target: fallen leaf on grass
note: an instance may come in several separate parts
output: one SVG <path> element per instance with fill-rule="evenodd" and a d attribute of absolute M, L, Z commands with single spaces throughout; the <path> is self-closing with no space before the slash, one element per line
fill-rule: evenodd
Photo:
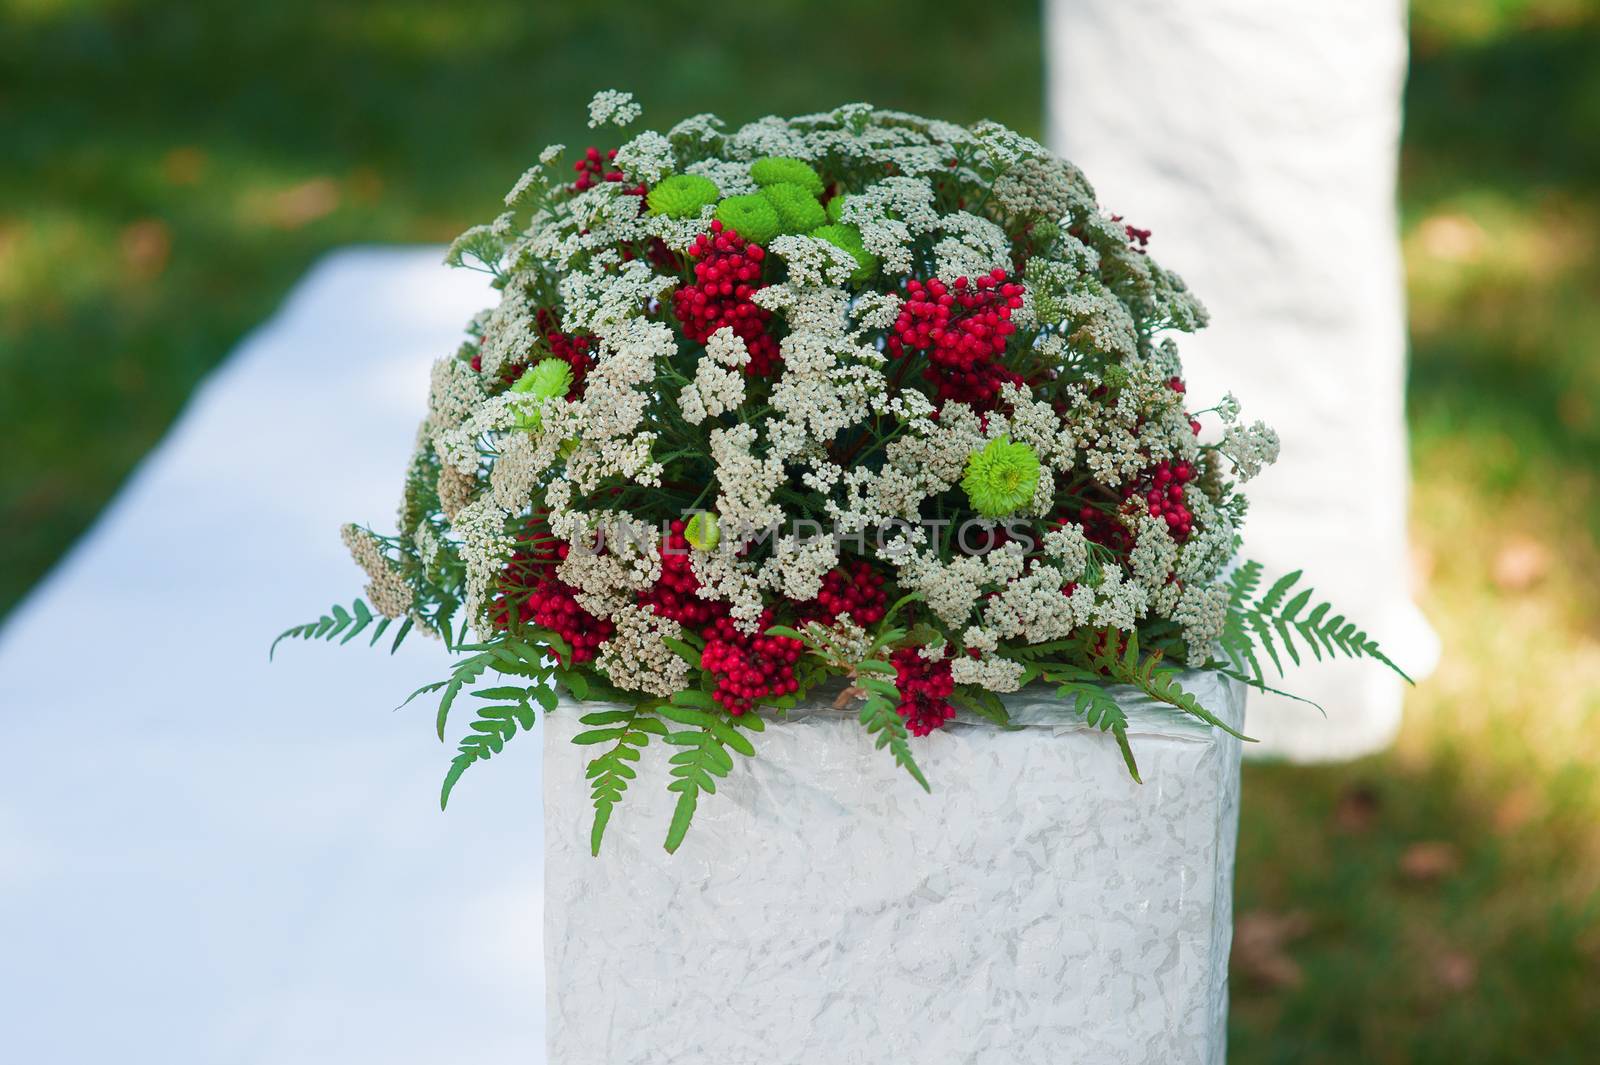
<path fill-rule="evenodd" d="M 1519 535 L 1506 542 L 1495 555 L 1492 568 L 1492 579 L 1497 587 L 1506 592 L 1525 591 L 1540 581 L 1549 570 L 1551 559 L 1549 550 L 1540 542 L 1530 537 Z"/>
<path fill-rule="evenodd" d="M 1458 849 L 1451 843 L 1440 841 L 1426 841 L 1413 844 L 1402 854 L 1399 864 L 1400 871 L 1407 879 L 1417 882 L 1435 882 L 1458 872 L 1461 863 Z"/>
<path fill-rule="evenodd" d="M 1312 929 L 1311 916 L 1301 911 L 1274 913 L 1263 911 L 1250 911 L 1239 915 L 1235 920 L 1232 963 L 1238 973 L 1248 981 L 1269 989 L 1298 987 L 1304 981 L 1300 965 L 1287 953 L 1288 944 L 1302 937 Z"/>
<path fill-rule="evenodd" d="M 1381 808 L 1381 799 L 1376 789 L 1366 784 L 1355 784 L 1346 788 L 1339 797 L 1334 816 L 1335 825 L 1341 832 L 1354 835 L 1368 833 L 1375 823 Z"/>
<path fill-rule="evenodd" d="M 325 217 L 337 209 L 341 201 L 341 193 L 338 185 L 330 178 L 320 177 L 303 182 L 276 194 L 268 201 L 266 215 L 271 224 L 283 229 L 294 230 Z"/>
<path fill-rule="evenodd" d="M 150 218 L 133 222 L 122 229 L 119 239 L 122 258 L 128 274 L 135 280 L 146 281 L 155 279 L 164 271 L 170 257 L 172 241 L 169 227 L 159 219 Z"/>
<path fill-rule="evenodd" d="M 1478 964 L 1475 958 L 1463 952 L 1451 951 L 1443 954 L 1436 959 L 1433 966 L 1435 975 L 1441 985 L 1448 991 L 1461 992 L 1468 990 L 1477 982 L 1478 972 Z"/>

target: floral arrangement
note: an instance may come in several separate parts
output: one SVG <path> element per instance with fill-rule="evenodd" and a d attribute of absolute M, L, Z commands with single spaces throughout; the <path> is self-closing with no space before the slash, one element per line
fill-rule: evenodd
<path fill-rule="evenodd" d="M 1034 683 L 1055 686 L 1067 713 L 1113 735 L 1136 779 L 1126 719 L 1108 688 L 1118 684 L 1232 732 L 1181 686 L 1182 668 L 1214 670 L 1270 691 L 1262 661 L 1346 653 L 1392 665 L 1370 638 L 1288 576 L 1264 589 L 1260 565 L 1233 563 L 1247 504 L 1238 487 L 1278 456 L 1278 438 L 1228 396 L 1206 409 L 1191 405 L 1173 335 L 1203 326 L 1206 312 L 1178 278 L 1146 254 L 1150 234 L 1101 209 L 1083 174 L 1033 141 L 993 122 L 965 127 L 857 104 L 793 119 L 769 117 L 731 131 L 709 114 L 565 162 L 556 145 L 510 189 L 507 212 L 455 241 L 448 261 L 489 272 L 501 301 L 471 321 L 458 352 L 437 361 L 393 536 L 346 525 L 343 538 L 369 579 L 367 596 L 280 636 L 348 641 L 368 628 L 433 634 L 462 656 L 448 677 L 413 694 L 437 693 L 440 739 L 453 705 L 491 672 L 512 680 L 471 691 L 481 702 L 443 781 L 442 804 L 466 768 L 493 756 L 559 698 L 599 703 L 576 742 L 593 746 L 594 849 L 647 748 L 668 747 L 677 802 L 665 846 L 677 848 L 700 801 L 786 710 L 821 698 L 858 710 L 862 726 L 926 789 L 914 743 L 964 713 L 1006 725 L 1004 694 Z M 591 126 L 628 126 L 641 110 L 628 94 L 604 91 L 591 103 Z"/>

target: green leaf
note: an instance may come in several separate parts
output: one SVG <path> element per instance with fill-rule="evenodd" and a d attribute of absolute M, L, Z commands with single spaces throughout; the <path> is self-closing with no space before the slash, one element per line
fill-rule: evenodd
<path fill-rule="evenodd" d="M 1317 603 L 1303 618 L 1299 615 L 1315 595 L 1310 587 L 1301 589 L 1279 608 L 1303 576 L 1301 570 L 1284 575 L 1262 596 L 1253 599 L 1263 568 L 1259 562 L 1245 562 L 1233 575 L 1223 634 L 1219 641 L 1234 670 L 1250 674 L 1252 686 L 1264 687 L 1264 677 L 1254 649 L 1264 650 L 1281 676 L 1285 672 L 1277 649 L 1279 640 L 1293 664 L 1301 664 L 1301 643 L 1320 661 L 1324 654 L 1373 659 L 1411 683 L 1411 678 L 1393 662 L 1372 638 L 1325 602 Z"/>
<path fill-rule="evenodd" d="M 681 639 L 670 637 L 662 637 L 662 643 L 680 657 L 684 659 L 692 668 L 697 670 L 701 669 L 701 657 L 700 652 Z"/>
<path fill-rule="evenodd" d="M 863 704 L 859 719 L 870 735 L 876 736 L 875 746 L 880 749 L 887 747 L 896 762 L 927 792 L 931 792 L 931 787 L 916 762 L 910 750 L 908 729 L 898 710 L 899 694 L 896 690 L 893 700 L 879 694 L 870 694 Z"/>
<path fill-rule="evenodd" d="M 589 730 L 575 735 L 572 742 L 579 745 L 590 745 L 613 742 L 619 740 L 627 734 L 628 729 L 625 725 L 621 727 Z"/>
<path fill-rule="evenodd" d="M 474 698 L 489 700 L 510 699 L 527 699 L 530 689 L 513 686 L 502 686 L 476 690 L 470 693 Z"/>
<path fill-rule="evenodd" d="M 442 742 L 449 713 L 458 694 L 465 688 L 475 683 L 493 662 L 493 655 L 486 652 L 473 655 L 459 661 L 446 681 L 432 687 L 433 691 L 443 686 L 443 692 L 436 716 L 436 733 Z"/>
<path fill-rule="evenodd" d="M 696 707 L 707 710 L 720 711 L 720 707 L 711 695 L 701 691 L 691 690 L 684 690 L 672 694 L 671 701 L 673 705 L 688 707 Z"/>
<path fill-rule="evenodd" d="M 637 711 L 629 708 L 629 710 L 614 710 L 593 712 L 579 717 L 579 722 L 586 725 L 597 726 L 610 725 L 630 722 L 636 717 Z"/>
<path fill-rule="evenodd" d="M 554 674 L 556 681 L 566 688 L 579 701 L 587 701 L 590 690 L 590 682 L 582 673 L 570 670 L 558 669 Z"/>
<path fill-rule="evenodd" d="M 441 789 L 441 809 L 446 808 L 451 793 L 464 772 L 473 765 L 503 751 L 505 745 L 518 734 L 519 729 L 529 732 L 535 725 L 535 715 L 524 689 L 510 688 L 517 699 L 515 704 L 490 706 L 480 708 L 476 719 L 469 724 L 469 730 L 458 745 L 458 752 L 451 762 Z"/>
<path fill-rule="evenodd" d="M 408 616 L 403 621 L 397 632 L 389 653 L 392 655 L 396 652 L 408 633 L 412 630 L 414 623 L 412 618 Z M 448 635 L 445 640 L 448 647 Z"/>
<path fill-rule="evenodd" d="M 895 684 L 876 676 L 868 676 L 856 678 L 856 686 L 864 690 L 875 693 L 891 700 L 898 705 L 900 694 Z"/>
<path fill-rule="evenodd" d="M 321 640 L 330 641 L 342 635 L 341 644 L 346 643 L 366 627 L 375 616 L 362 599 L 355 599 L 349 611 L 337 604 L 331 607 L 329 612 L 312 621 L 291 627 L 278 635 L 269 647 L 269 661 L 274 657 L 277 646 L 286 639 Z"/>
<path fill-rule="evenodd" d="M 709 719 L 709 723 L 691 730 L 667 734 L 665 740 L 684 749 L 670 759 L 672 780 L 667 789 L 678 796 L 664 845 L 669 854 L 675 852 L 687 834 L 702 794 L 715 794 L 717 778 L 726 777 L 733 767 L 733 758 L 724 747 L 725 743 L 746 756 L 753 755 L 754 749 L 746 738 L 725 721 L 710 715 L 701 715 Z M 661 707 L 662 716 L 697 714 L 701 712 L 678 707 Z"/>
<path fill-rule="evenodd" d="M 641 759 L 640 750 L 648 744 L 650 737 L 664 735 L 667 729 L 660 721 L 648 715 L 642 703 L 631 708 L 597 712 L 580 719 L 583 723 L 618 726 L 580 733 L 574 737 L 574 743 L 590 746 L 612 741 L 612 746 L 589 762 L 585 776 L 591 783 L 591 800 L 595 812 L 590 835 L 591 853 L 597 856 L 615 806 L 621 801 L 629 782 L 638 776 L 631 764 Z"/>
<path fill-rule="evenodd" d="M 1124 724 L 1112 727 L 1113 734 L 1124 759 L 1125 764 L 1132 779 L 1138 784 L 1142 782 Z"/>
<path fill-rule="evenodd" d="M 902 609 L 911 602 L 920 601 L 924 598 L 920 593 L 910 593 L 900 597 L 890 607 L 880 622 L 880 628 L 887 628 Z"/>

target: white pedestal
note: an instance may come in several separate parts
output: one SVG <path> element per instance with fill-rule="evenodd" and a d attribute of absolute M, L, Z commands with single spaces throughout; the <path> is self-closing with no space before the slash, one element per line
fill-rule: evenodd
<path fill-rule="evenodd" d="M 1282 436 L 1282 459 L 1246 487 L 1251 503 L 1242 554 L 1266 563 L 1269 581 L 1294 569 L 1383 644 L 1390 656 L 1418 680 L 1431 671 L 1439 655 L 1437 638 L 1410 600 L 1406 538 L 1405 331 L 1395 192 L 1406 49 L 1404 0 L 1328 4 L 1314 0 L 1050 0 L 1047 11 L 1051 145 L 1089 174 L 1102 204 L 1153 233 L 1149 251 L 1161 264 L 1180 273 L 1213 314 L 1209 327 L 1180 339 L 1190 396 L 1206 407 L 1230 388 L 1243 403 L 1246 420 L 1263 419 Z M 1328 714 L 1273 694 L 1252 697 L 1249 754 L 1316 763 L 1358 757 L 1386 748 L 1400 726 L 1404 682 L 1371 663 L 1308 663 L 1276 685 L 1321 703 Z"/>
<path fill-rule="evenodd" d="M 1222 1063 L 1241 744 L 1220 732 L 1131 697 L 1126 703 L 1144 785 L 1130 781 L 1111 737 L 1070 722 L 1070 711 L 1048 699 L 1014 699 L 1017 732 L 957 722 L 914 748 L 935 792 L 927 796 L 872 743 L 853 717 L 822 711 L 770 725 L 716 795 L 703 798 L 688 838 L 675 857 L 661 849 L 672 806 L 662 750 L 647 751 L 596 860 L 588 854 L 589 790 L 583 770 L 596 751 L 571 744 L 581 709 L 565 705 L 545 723 L 546 941 L 549 1065 L 786 1065 L 869 1065 L 897 1061 L 1014 1065 Z M 1193 675 L 1185 683 L 1226 720 L 1242 720 L 1243 689 Z"/>

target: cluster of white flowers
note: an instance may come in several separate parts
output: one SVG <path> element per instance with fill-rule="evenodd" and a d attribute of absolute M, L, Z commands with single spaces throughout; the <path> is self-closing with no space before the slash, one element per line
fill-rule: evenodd
<path fill-rule="evenodd" d="M 596 94 L 589 106 L 589 127 L 594 128 L 609 122 L 619 126 L 625 126 L 637 119 L 642 112 L 640 105 L 635 101 L 631 93 L 613 90 L 605 90 Z"/>
<path fill-rule="evenodd" d="M 345 524 L 341 529 L 341 538 L 356 563 L 367 575 L 366 595 L 375 610 L 384 617 L 395 618 L 403 616 L 412 609 L 415 594 L 397 565 L 388 558 L 380 541 L 371 532 L 353 524 Z"/>
<path fill-rule="evenodd" d="M 602 644 L 596 664 L 614 684 L 624 689 L 659 696 L 669 696 L 685 688 L 689 664 L 665 643 L 664 638 L 680 638 L 683 632 L 677 623 L 661 617 L 649 610 L 632 605 L 623 605 L 610 615 L 615 629 L 609 639 Z"/>
<path fill-rule="evenodd" d="M 1221 451 L 1232 461 L 1241 480 L 1248 480 L 1258 475 L 1264 467 L 1276 461 L 1280 452 L 1280 441 L 1276 432 L 1258 420 L 1250 426 L 1230 425 L 1222 440 Z"/>
<path fill-rule="evenodd" d="M 490 499 L 484 498 L 469 504 L 461 509 L 451 523 L 452 530 L 460 539 L 459 550 L 465 569 L 465 600 L 463 604 L 466 618 L 481 634 L 488 634 L 488 609 L 497 591 L 497 581 L 506 559 L 514 548 L 514 541 L 506 531 L 506 513 Z"/>
<path fill-rule="evenodd" d="M 619 149 L 614 161 L 619 170 L 632 180 L 653 184 L 672 173 L 676 165 L 670 141 L 655 131 L 647 131 L 640 134 Z"/>
<path fill-rule="evenodd" d="M 1011 242 L 1006 232 L 992 221 L 964 211 L 958 211 L 941 217 L 937 228 L 943 236 L 933 246 L 936 265 L 936 276 L 950 284 L 960 277 L 975 277 L 986 274 L 995 269 L 1008 270 L 1011 265 Z"/>

